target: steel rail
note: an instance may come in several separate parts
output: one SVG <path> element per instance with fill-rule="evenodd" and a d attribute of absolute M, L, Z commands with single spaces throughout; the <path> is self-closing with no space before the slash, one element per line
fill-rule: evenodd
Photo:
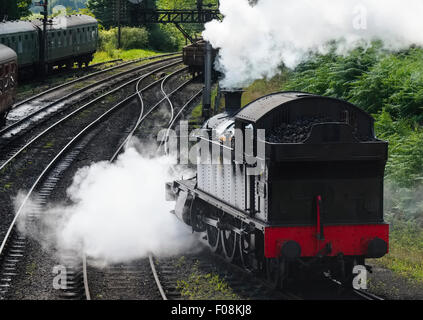
<path fill-rule="evenodd" d="M 146 115 L 144 115 L 144 102 L 141 93 L 147 90 L 145 89 L 139 90 L 140 79 L 136 86 L 136 92 L 119 103 L 125 103 L 136 97 L 140 100 L 140 111 L 139 116 L 133 128 L 127 136 L 126 138 L 120 145 L 109 161 L 110 162 L 115 161 L 118 155 L 129 142 L 132 137 L 139 126 L 148 115 L 165 99 L 163 98 L 150 109 Z M 86 261 L 83 264 L 83 271 L 82 269 L 83 276 L 85 295 L 86 297 L 90 297 L 89 283 L 88 279 L 87 264 L 87 258 L 85 254 L 83 254 L 83 261 Z M 162 84 L 167 81 L 172 77 L 182 72 L 187 70 L 187 68 L 182 68 L 170 74 L 161 80 L 156 81 L 155 84 L 161 81 Z M 186 82 L 173 91 L 174 92 L 181 89 L 181 88 L 192 80 Z"/>
<path fill-rule="evenodd" d="M 64 146 L 59 152 L 50 162 L 44 169 L 35 181 L 23 200 L 19 207 L 11 224 L 4 238 L 0 247 L 0 257 L 1 257 L 6 246 L 10 236 L 16 224 L 18 218 L 21 214 L 28 200 L 39 183 L 43 178 L 51 169 L 54 164 L 62 157 L 64 153 L 90 129 L 94 127 L 100 123 L 103 119 L 107 117 L 113 112 L 119 108 L 125 105 L 125 103 L 129 101 L 134 98 L 138 94 L 134 94 L 129 97 L 123 100 L 105 112 L 95 120 L 83 129 Z M 153 83 L 149 85 L 142 89 L 142 91 L 148 90 L 150 88 L 154 85 L 160 82 L 162 80 L 158 80 Z M 43 136 L 40 134 L 37 139 Z M 147 74 L 142 77 L 147 77 Z M 60 122 L 64 121 L 62 119 Z M 156 71 L 151 73 L 158 72 Z"/>
<path fill-rule="evenodd" d="M 166 97 L 164 97 L 149 109 L 145 115 L 144 114 L 139 117 L 137 124 L 121 145 L 117 150 L 113 156 L 111 161 L 114 161 L 114 158 L 122 151 L 124 147 L 128 145 L 135 132 L 146 117 L 150 115 L 162 102 L 166 100 Z M 172 95 L 179 91 L 188 84 L 192 82 L 192 78 L 179 86 L 167 95 Z M 176 71 L 179 72 L 183 72 L 189 69 L 187 67 Z M 171 74 L 164 78 L 162 83 L 168 80 L 171 75 Z"/>
<path fill-rule="evenodd" d="M 140 113 L 136 123 L 135 123 L 134 127 L 117 149 L 113 155 L 109 160 L 109 162 L 114 162 L 117 158 L 121 151 L 128 145 L 134 134 L 141 124 L 161 103 L 174 94 L 179 91 L 188 84 L 192 82 L 192 78 L 179 86 L 171 92 L 169 93 L 164 92 L 165 96 L 150 108 L 148 112 L 144 115 L 144 104 L 143 99 L 141 93 L 138 89 L 138 82 L 137 85 L 137 92 L 131 96 L 126 99 L 131 99 L 138 96 L 140 103 Z M 151 264 L 153 260 L 150 260 L 150 264 L 152 267 L 154 277 L 157 284 L 162 297 L 165 300 L 167 300 L 166 296 L 162 287 L 161 286 L 157 273 L 153 269 L 155 264 Z M 82 271 L 84 276 L 84 284 L 85 290 L 89 293 L 88 274 L 87 269 L 85 264 Z M 166 83 L 170 78 L 176 74 L 187 70 L 187 68 L 183 68 L 174 72 L 175 73 L 167 75 L 162 81 L 161 88 L 164 88 L 164 83 Z M 184 107 L 193 101 L 193 100 L 198 93 L 193 97 L 191 97 Z M 87 259 L 84 253 L 83 255 L 86 262 L 86 258 Z"/>
<path fill-rule="evenodd" d="M 364 298 L 364 299 L 369 300 L 374 300 L 381 301 L 385 300 L 383 298 L 369 292 L 362 290 L 353 289 L 353 292 L 357 295 Z"/>
<path fill-rule="evenodd" d="M 78 78 L 62 84 L 54 87 L 35 95 L 28 98 L 13 105 L 12 108 L 13 109 L 38 98 L 44 95 L 65 87 L 90 78 L 98 75 L 104 73 L 117 69 L 125 67 L 125 66 L 148 60 L 153 60 L 158 58 L 170 56 L 175 55 L 175 56 L 180 53 L 176 52 L 172 53 L 147 57 L 129 61 L 103 70 L 98 71 L 88 75 L 84 76 Z M 96 65 L 92 65 L 91 67 Z"/>
<path fill-rule="evenodd" d="M 168 127 L 164 138 L 161 142 L 159 146 L 159 148 L 163 145 L 163 140 L 164 142 L 165 146 L 164 144 L 166 154 L 168 154 L 167 151 L 167 142 L 171 128 L 173 127 L 175 122 L 179 117 L 181 114 L 192 102 L 195 99 L 203 92 L 203 89 L 200 89 L 199 91 L 190 98 L 188 102 L 185 103 L 183 107 L 182 106 L 176 115 L 177 116 L 173 116 L 173 113 Z"/>
<path fill-rule="evenodd" d="M 139 66 L 133 68 L 125 71 L 118 74 L 112 75 L 102 80 L 88 85 L 83 88 L 78 89 L 48 104 L 13 123 L 2 129 L 0 129 L 0 136 L 3 136 L 10 132 L 17 127 L 22 125 L 31 119 L 35 116 L 51 108 L 56 105 L 65 101 L 94 87 L 104 84 L 110 81 L 131 73 L 140 70 L 150 67 L 156 64 L 162 63 L 167 61 L 176 59 L 179 57 L 170 57 L 172 58 L 163 59 Z M 56 90 L 60 88 L 54 89 Z"/>
<path fill-rule="evenodd" d="M 4 168 L 14 159 L 26 149 L 36 141 L 61 123 L 78 113 L 92 105 L 96 102 L 129 85 L 137 81 L 142 80 L 153 74 L 158 72 L 164 69 L 180 64 L 180 62 L 176 62 L 159 68 L 144 75 L 139 78 L 131 80 L 128 82 L 92 100 L 86 104 L 80 107 L 64 117 L 43 131 L 28 142 L 23 146 L 0 166 L 0 171 Z M 149 86 L 155 85 L 154 83 Z"/>
<path fill-rule="evenodd" d="M 154 278 L 158 287 L 158 288 L 163 300 L 168 300 L 168 299 L 162 286 L 159 278 L 158 275 L 156 268 L 154 264 L 153 257 L 151 253 L 149 253 L 149 260 L 151 269 L 153 273 Z"/>

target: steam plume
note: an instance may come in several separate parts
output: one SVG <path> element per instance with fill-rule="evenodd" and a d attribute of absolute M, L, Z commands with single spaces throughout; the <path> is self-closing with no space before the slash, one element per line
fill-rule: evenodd
<path fill-rule="evenodd" d="M 311 52 L 326 53 L 328 41 L 340 41 L 339 53 L 345 53 L 359 45 L 368 44 L 373 40 L 383 40 L 385 47 L 389 49 L 400 49 L 414 44 L 423 45 L 423 20 L 421 16 L 423 9 L 423 0 L 361 0 L 259 0 L 255 6 L 251 6 L 247 0 L 220 0 L 220 10 L 224 17 L 223 22 L 215 21 L 206 24 L 203 37 L 211 42 L 212 46 L 220 49 L 220 56 L 217 62 L 217 68 L 225 74 L 221 84 L 225 88 L 243 87 L 257 79 L 273 77 L 282 63 L 292 69 Z"/>
<path fill-rule="evenodd" d="M 66 192 L 72 204 L 61 203 L 52 205 L 43 212 L 41 218 L 41 225 L 36 230 L 25 228 L 25 216 L 20 219 L 20 229 L 27 233 L 41 243 L 47 249 L 55 249 L 58 253 L 70 250 L 84 253 L 102 264 L 124 262 L 144 257 L 150 252 L 160 255 L 169 255 L 176 254 L 189 249 L 194 242 L 190 230 L 168 212 L 172 209 L 172 202 L 165 202 L 164 189 L 165 182 L 173 180 L 168 173 L 169 166 L 167 158 L 149 158 L 142 155 L 133 144 L 122 154 L 114 164 L 105 161 L 92 164 L 79 170 L 74 177 L 72 184 Z M 19 196 L 16 201 L 23 198 Z"/>

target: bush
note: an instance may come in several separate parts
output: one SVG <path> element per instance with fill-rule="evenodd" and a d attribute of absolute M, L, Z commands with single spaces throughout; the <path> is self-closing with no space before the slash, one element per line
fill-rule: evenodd
<path fill-rule="evenodd" d="M 329 53 L 325 55 L 318 54 L 311 56 L 309 60 L 299 65 L 292 74 L 290 79 L 284 89 L 301 91 L 348 100 L 352 86 L 356 80 L 370 69 L 376 62 L 381 52 L 380 47 L 380 43 L 374 43 L 371 47 L 366 49 L 360 48 L 355 49 L 348 56 L 340 56 L 336 54 L 336 47 L 332 47 Z"/>
<path fill-rule="evenodd" d="M 121 46 L 123 50 L 138 49 L 147 48 L 148 46 L 149 34 L 145 28 L 123 27 L 121 31 Z M 107 52 L 114 49 L 117 49 L 118 43 L 118 28 L 112 28 L 108 30 L 99 30 L 99 50 Z"/>
<path fill-rule="evenodd" d="M 389 141 L 389 160 L 386 167 L 386 178 L 395 184 L 401 187 L 410 187 L 419 185 L 422 181 L 423 171 L 423 129 L 416 125 L 411 120 L 404 119 L 393 121 L 389 113 L 385 109 L 378 115 L 376 115 L 375 130 L 378 138 Z"/>
<path fill-rule="evenodd" d="M 148 48 L 149 34 L 145 28 L 139 28 L 131 27 L 133 28 L 127 27 L 123 27 L 122 30 L 121 39 L 122 49 L 126 50 L 135 49 L 139 49 Z"/>
<path fill-rule="evenodd" d="M 177 28 L 172 25 L 155 25 L 150 29 L 149 43 L 151 47 L 156 50 L 163 51 L 177 51 L 181 49 L 184 43 L 184 37 Z"/>
<path fill-rule="evenodd" d="M 382 59 L 368 72 L 359 77 L 359 79 L 353 83 L 350 95 L 350 100 L 370 112 L 374 113 L 380 111 L 383 107 L 394 119 L 411 118 L 417 121 L 423 121 L 423 49 L 412 49 L 403 53 L 387 55 Z"/>

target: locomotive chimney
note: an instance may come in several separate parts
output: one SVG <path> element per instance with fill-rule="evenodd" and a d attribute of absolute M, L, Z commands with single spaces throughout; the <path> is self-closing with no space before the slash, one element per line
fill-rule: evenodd
<path fill-rule="evenodd" d="M 225 99 L 225 111 L 229 113 L 233 113 L 241 109 L 241 101 L 243 90 L 241 89 L 234 89 L 230 90 L 222 90 L 223 95 L 224 93 Z"/>

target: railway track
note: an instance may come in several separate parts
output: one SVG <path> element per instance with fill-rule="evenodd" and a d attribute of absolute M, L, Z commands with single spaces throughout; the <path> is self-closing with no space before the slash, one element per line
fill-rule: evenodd
<path fill-rule="evenodd" d="M 133 136 L 138 136 L 141 132 L 144 139 L 148 139 L 162 127 L 158 121 L 162 116 L 160 107 L 167 104 L 168 108 L 174 111 L 169 113 L 172 115 L 169 122 L 166 118 L 165 123 L 173 126 L 176 120 L 176 116 L 180 117 L 184 111 L 190 108 L 199 96 L 203 89 L 195 91 L 189 99 L 180 107 L 176 106 L 172 103 L 171 99 L 183 90 L 192 80 L 185 81 L 169 92 L 165 88 L 165 84 L 170 79 L 170 75 L 163 79 L 161 86 L 161 90 L 163 97 L 160 99 L 147 110 L 145 109 L 142 97 L 140 97 L 141 107 L 141 112 L 133 129 L 111 158 L 109 162 L 113 162 Z M 103 272 L 103 278 L 107 279 L 108 287 L 103 290 L 107 290 L 106 297 L 110 299 L 123 298 L 128 298 L 127 292 L 133 292 L 129 299 L 140 299 L 144 297 L 142 292 L 139 293 L 140 275 L 144 276 L 144 282 L 146 277 L 145 273 L 147 260 L 141 260 L 128 264 L 122 264 L 110 266 Z M 90 286 L 88 282 L 90 278 L 87 266 L 81 271 L 84 275 L 84 287 L 87 291 L 84 297 L 90 297 L 99 295 L 90 293 Z M 134 283 L 139 287 L 133 287 Z M 89 257 L 84 259 L 89 261 Z M 145 134 L 147 130 L 148 134 Z"/>
<path fill-rule="evenodd" d="M 61 89 L 67 87 L 77 84 L 89 79 L 117 70 L 145 61 L 158 59 L 171 56 L 177 56 L 179 53 L 170 53 L 166 54 L 152 56 L 133 60 L 122 63 L 118 65 L 114 66 L 86 75 L 76 78 L 78 79 L 71 80 L 59 85 L 53 87 L 32 96 L 16 103 L 12 107 L 13 110 L 35 100 Z M 108 61 L 89 66 L 90 68 L 97 66 L 114 62 L 120 61 L 120 59 Z"/>
<path fill-rule="evenodd" d="M 149 263 L 160 295 L 163 300 L 180 300 L 185 298 L 181 295 L 181 287 L 178 286 L 180 280 L 186 281 L 189 277 L 187 270 L 197 275 L 218 275 L 220 279 L 224 280 L 236 295 L 242 299 L 255 300 L 373 300 L 380 301 L 384 299 L 367 291 L 348 288 L 336 281 L 332 280 L 328 283 L 325 279 L 321 282 L 302 283 L 298 283 L 290 289 L 275 289 L 270 283 L 258 276 L 252 274 L 232 263 L 227 262 L 224 258 L 216 254 L 210 253 L 207 250 L 199 254 L 175 257 L 171 258 L 157 258 L 152 254 L 149 255 Z M 216 297 L 202 296 L 201 299 L 216 299 Z"/>
<path fill-rule="evenodd" d="M 185 280 L 189 277 L 187 270 L 197 275 L 204 275 L 208 278 L 211 275 L 216 275 L 225 282 L 236 296 L 242 299 L 255 300 L 301 300 L 301 297 L 287 291 L 277 291 L 270 284 L 239 267 L 226 261 L 222 257 L 206 252 L 200 254 L 184 256 L 181 264 L 181 257 L 171 258 L 155 258 L 151 253 L 149 257 L 150 266 L 159 291 L 163 300 L 177 300 L 184 299 L 181 293 L 178 283 L 179 280 Z M 218 292 L 210 295 L 196 297 L 203 299 L 221 299 Z"/>
<path fill-rule="evenodd" d="M 327 278 L 327 282 L 328 281 L 332 284 L 333 284 L 337 291 L 345 291 L 343 292 L 347 295 L 351 296 L 351 299 L 366 300 L 370 300 L 381 301 L 385 300 L 383 298 L 369 292 L 365 290 L 360 289 L 356 289 L 349 287 L 344 286 L 342 283 L 336 280 L 331 278 Z"/>
<path fill-rule="evenodd" d="M 90 80 L 90 83 L 85 83 L 79 82 L 87 80 L 81 78 L 72 83 L 77 84 L 82 88 L 73 89 L 69 87 L 69 83 L 63 86 L 68 87 L 67 91 L 61 91 L 61 87 L 57 87 L 31 98 L 20 105 L 15 107 L 9 114 L 8 119 L 12 118 L 9 122 L 7 126 L 0 130 L 0 140 L 3 144 L 8 144 L 32 130 L 55 115 L 60 112 L 67 112 L 82 102 L 102 95 L 103 92 L 107 92 L 111 88 L 119 86 L 123 84 L 129 85 L 133 83 L 129 80 L 132 78 L 138 78 L 140 74 L 153 68 L 158 64 L 162 64 L 173 61 L 179 61 L 178 57 L 172 57 L 155 61 L 150 63 L 137 66 L 111 75 L 107 77 L 95 80 Z M 56 92 L 61 95 L 58 97 L 47 97 L 52 92 Z M 95 74 L 87 76 L 92 78 Z"/>
<path fill-rule="evenodd" d="M 144 92 L 155 86 L 159 85 L 163 81 L 162 79 L 156 80 L 140 89 L 142 81 L 149 75 L 163 70 L 163 66 L 135 80 L 137 92 L 108 109 L 103 111 L 97 118 L 82 129 L 76 130 L 77 134 L 65 144 L 49 163 L 44 168 L 42 172 L 37 175 L 19 208 L 4 236 L 0 249 L 0 260 L 4 266 L 0 283 L 0 296 L 4 297 L 7 293 L 11 282 L 16 273 L 25 248 L 25 240 L 17 231 L 17 221 L 31 196 L 37 193 L 36 201 L 32 202 L 33 207 L 25 210 L 30 210 L 27 223 L 32 224 L 38 219 L 43 210 L 43 206 L 47 200 L 56 183 L 60 180 L 60 176 L 75 159 L 86 143 L 90 140 L 91 136 L 96 134 L 95 130 L 98 126 L 115 112 L 123 107 L 132 99 L 137 99 Z M 46 137 L 46 135 L 60 124 L 73 116 L 68 115 L 40 134 L 24 146 L 1 166 L 1 170 L 9 166 L 15 159 L 32 145 Z M 171 74 L 180 74 L 183 69 L 178 69 Z M 67 292 L 68 297 L 74 294 Z M 72 266 L 76 271 L 80 268 Z M 79 275 L 75 272 L 75 278 Z M 72 272 L 68 275 L 72 277 Z"/>
<path fill-rule="evenodd" d="M 146 79 L 148 77 L 150 77 L 171 67 L 175 67 L 181 63 L 179 61 L 175 62 L 171 61 L 170 63 L 155 69 L 110 90 L 91 100 L 87 103 L 80 106 L 61 117 L 59 115 L 59 120 L 50 125 L 48 123 L 46 127 L 37 128 L 39 132 L 35 137 L 29 137 L 26 139 L 19 139 L 15 136 L 11 136 L 13 140 L 4 145 L 3 148 L 8 150 L 6 152 L 2 152 L 4 155 L 2 159 L 0 157 L 0 171 L 6 167 L 10 162 L 23 152 L 36 141 L 65 121 L 78 115 L 92 107 L 95 103 L 100 103 L 119 91 Z M 152 82 L 152 85 L 156 84 L 158 80 Z M 33 135 L 34 131 L 31 131 L 31 135 Z"/>

